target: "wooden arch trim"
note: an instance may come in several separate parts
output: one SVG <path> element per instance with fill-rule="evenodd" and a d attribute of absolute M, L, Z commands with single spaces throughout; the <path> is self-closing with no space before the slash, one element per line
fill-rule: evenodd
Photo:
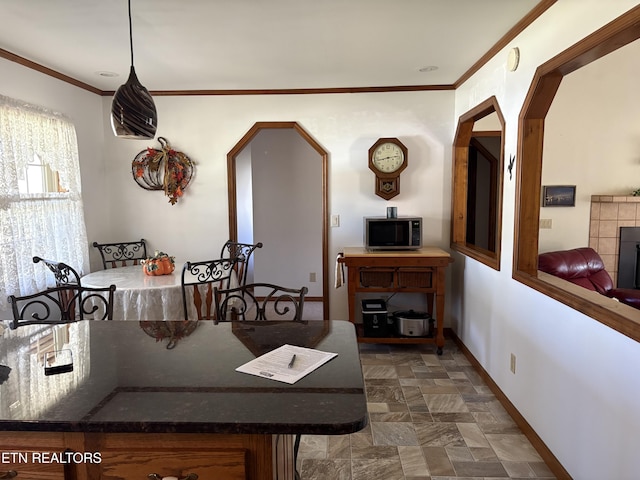
<path fill-rule="evenodd" d="M 545 119 L 564 76 L 640 38 L 640 6 L 637 6 L 538 67 L 536 71 L 519 116 L 517 169 L 516 176 L 515 234 L 513 266 L 513 278 L 567 305 L 640 342 L 640 310 L 621 304 L 612 305 L 609 299 L 596 297 L 589 291 L 537 271 L 540 204 Z"/>
<path fill-rule="evenodd" d="M 502 220 L 503 186 L 505 121 L 496 97 L 492 96 L 460 116 L 453 142 L 453 165 L 452 180 L 453 186 L 452 203 L 451 240 L 450 244 L 451 248 L 484 264 L 498 270 L 500 269 Z M 496 223 L 495 252 L 482 249 L 466 243 L 467 210 L 468 176 L 468 162 L 469 148 L 475 122 L 495 112 L 497 114 L 501 127 L 501 138 L 500 155 L 498 168 L 499 176 L 497 184 L 495 213 Z"/>
<path fill-rule="evenodd" d="M 296 122 L 256 122 L 229 152 L 227 156 L 227 172 L 229 219 L 229 238 L 233 241 L 237 241 L 237 206 L 236 197 L 237 193 L 236 182 L 236 171 L 235 167 L 236 157 L 251 141 L 261 131 L 267 129 L 291 129 L 296 132 L 321 156 L 322 166 L 322 246 L 323 310 L 325 318 L 329 313 L 329 282 L 328 227 L 329 223 L 328 198 L 328 152 L 301 126 Z"/>

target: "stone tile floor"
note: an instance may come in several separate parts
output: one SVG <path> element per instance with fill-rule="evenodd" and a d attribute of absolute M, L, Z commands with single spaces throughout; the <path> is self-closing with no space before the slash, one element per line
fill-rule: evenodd
<path fill-rule="evenodd" d="M 554 479 L 553 474 L 499 402 L 452 341 L 447 340 L 442 357 L 436 355 L 434 345 L 400 345 L 360 344 L 360 354 L 368 399 L 369 424 L 363 431 L 343 436 L 302 436 L 298 457 L 298 470 L 302 480 L 403 480 Z"/>

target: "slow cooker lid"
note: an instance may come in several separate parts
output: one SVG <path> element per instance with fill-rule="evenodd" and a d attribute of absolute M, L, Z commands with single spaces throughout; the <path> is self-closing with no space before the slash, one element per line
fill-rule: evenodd
<path fill-rule="evenodd" d="M 392 314 L 397 318 L 414 319 L 426 319 L 430 318 L 428 313 L 419 311 L 409 310 L 403 311 L 397 311 Z"/>

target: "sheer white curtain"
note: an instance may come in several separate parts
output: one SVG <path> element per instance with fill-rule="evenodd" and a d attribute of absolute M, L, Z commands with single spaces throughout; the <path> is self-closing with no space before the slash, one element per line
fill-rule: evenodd
<path fill-rule="evenodd" d="M 44 258 L 65 262 L 81 273 L 88 271 L 89 261 L 88 247 L 81 195 L 80 172 L 76 132 L 73 123 L 62 115 L 42 108 L 0 95 L 0 309 L 7 307 L 6 297 L 11 294 L 25 295 L 54 285 L 53 277 L 42 264 L 33 264 L 32 257 L 36 255 Z M 60 187 L 64 192 L 29 194 L 20 192 L 18 180 L 24 180 L 27 164 L 37 157 L 59 174 Z"/>

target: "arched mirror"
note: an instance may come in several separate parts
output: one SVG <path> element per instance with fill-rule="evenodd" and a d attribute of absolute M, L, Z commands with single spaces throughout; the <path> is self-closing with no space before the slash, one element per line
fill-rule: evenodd
<path fill-rule="evenodd" d="M 454 141 L 453 199 L 451 247 L 456 250 L 499 271 L 500 265 L 502 190 L 504 120 L 495 97 L 492 97 L 460 117 Z"/>
<path fill-rule="evenodd" d="M 546 149 L 545 126 L 545 121 L 560 89 L 563 78 L 601 58 L 640 39 L 640 9 L 636 8 L 628 12 L 537 68 L 524 104 L 519 123 L 519 150 L 517 168 L 516 236 L 515 242 L 513 278 L 639 341 L 640 333 L 637 328 L 640 311 L 584 289 L 537 270 L 540 236 L 541 195 L 543 172 L 543 153 Z M 621 120 L 621 110 L 591 109 L 581 114 L 574 113 L 574 118 L 570 123 L 564 122 L 565 127 L 581 130 L 581 139 L 587 143 L 596 139 L 599 143 L 611 141 L 612 136 L 601 130 L 593 132 L 586 128 L 592 123 L 589 115 L 614 119 L 605 128 L 615 129 Z M 587 182 L 596 184 L 609 173 L 600 169 L 611 169 L 610 162 L 600 156 L 591 160 L 584 154 L 578 163 L 581 171 L 572 175 L 570 169 L 563 173 L 568 180 L 577 179 L 585 186 Z M 589 231 L 589 212 L 587 207 L 582 219 L 583 246 L 587 246 L 592 235 Z M 632 65 L 637 56 L 635 51 L 628 62 L 620 62 L 623 68 L 618 69 L 633 80 L 638 76 L 626 67 Z M 632 174 L 628 173 L 618 184 L 623 189 L 631 190 Z M 545 152 L 545 161 L 563 162 L 562 155 L 550 155 L 548 159 Z M 606 95 L 606 89 L 598 83 L 598 88 L 591 95 Z M 580 185 L 576 185 L 578 202 L 587 201 L 591 198 L 580 198 Z M 585 170 L 593 171 L 592 179 L 584 180 Z M 571 149 L 571 142 L 565 141 L 572 156 L 577 155 L 576 149 Z M 632 164 L 638 163 L 633 153 L 627 161 Z M 622 84 L 617 83 L 611 88 L 620 89 Z M 545 216 L 551 220 L 551 214 L 545 211 Z"/>
<path fill-rule="evenodd" d="M 263 242 L 263 248 L 254 253 L 249 282 L 264 282 L 297 288 L 307 286 L 309 292 L 305 300 L 304 312 L 307 319 L 324 319 L 329 310 L 328 299 L 328 201 L 327 186 L 328 154 L 297 122 L 257 122 L 227 154 L 230 239 L 246 243 Z"/>

